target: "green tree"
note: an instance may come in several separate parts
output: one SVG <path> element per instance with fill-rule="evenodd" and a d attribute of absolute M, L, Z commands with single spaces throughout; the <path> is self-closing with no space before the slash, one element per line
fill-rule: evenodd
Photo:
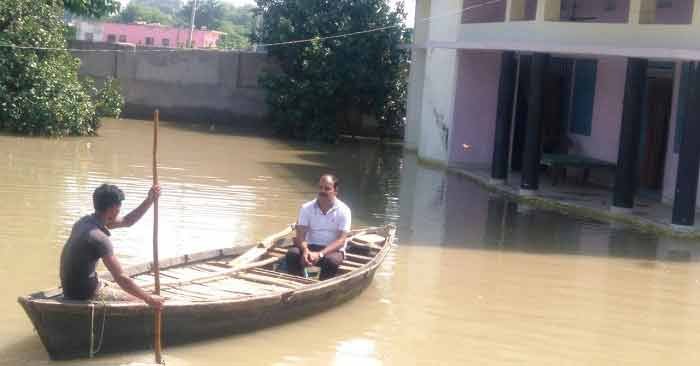
<path fill-rule="evenodd" d="M 120 10 L 120 2 L 116 0 L 63 0 L 62 3 L 65 9 L 74 14 L 80 16 L 84 16 L 98 18 L 116 13 Z M 41 0 L 42 5 L 54 6 L 61 2 L 50 0 Z M 7 0 L 3 0 L 4 3 Z"/>
<path fill-rule="evenodd" d="M 0 4 L 0 44 L 53 48 L 58 50 L 0 48 L 0 130 L 29 135 L 42 135 L 57 136 L 95 134 L 99 126 L 99 116 L 96 112 L 91 89 L 78 80 L 79 61 L 66 51 L 62 50 L 65 46 L 63 15 L 63 9 L 59 4 L 50 2 L 35 2 L 31 0 L 3 0 Z M 111 90 L 95 94 L 97 99 L 114 97 L 115 93 Z M 115 101 L 101 100 L 102 104 L 108 107 L 118 105 Z M 111 84 L 108 88 L 119 90 Z"/>
<path fill-rule="evenodd" d="M 182 5 L 182 0 L 131 0 L 128 4 L 134 4 L 156 8 L 164 14 L 168 15 L 172 17 L 176 17 Z"/>
<path fill-rule="evenodd" d="M 225 17 L 225 9 L 223 4 L 218 0 L 198 0 L 197 4 L 195 22 L 195 28 L 207 27 L 209 29 L 218 29 Z M 191 16 L 193 1 L 188 1 L 181 9 L 179 15 L 182 23 L 189 26 L 191 21 Z"/>
<path fill-rule="evenodd" d="M 405 15 L 402 2 L 394 9 L 384 0 L 338 0 L 331 2 L 323 0 L 257 0 L 258 7 L 263 16 L 263 24 L 255 39 L 262 43 L 276 43 L 314 38 L 316 41 L 268 47 L 268 53 L 277 60 L 282 72 L 263 75 L 261 81 L 267 92 L 267 99 L 274 125 L 279 132 L 289 136 L 311 140 L 335 141 L 340 127 L 362 115 L 371 115 L 379 122 L 379 136 L 394 135 L 402 133 L 403 123 L 408 51 L 399 47 L 403 40 Z M 383 27 L 384 30 L 321 40 L 325 36 L 359 32 Z"/>
<path fill-rule="evenodd" d="M 230 4 L 224 4 L 224 20 L 222 20 L 217 30 L 226 33 L 219 39 L 219 48 L 226 48 L 241 49 L 250 47 L 250 39 L 255 20 L 255 7 L 249 5 L 237 7 Z"/>
<path fill-rule="evenodd" d="M 235 24 L 241 25 L 249 28 L 249 29 L 253 26 L 255 19 L 255 14 L 256 10 L 255 6 L 251 5 L 236 6 L 229 4 L 225 4 L 226 13 L 225 18 Z"/>
<path fill-rule="evenodd" d="M 227 20 L 222 22 L 221 26 L 217 30 L 225 33 L 219 38 L 217 45 L 219 48 L 232 49 L 242 49 L 250 47 L 250 28 L 241 25 L 235 24 L 232 22 Z"/>
<path fill-rule="evenodd" d="M 198 0 L 197 5 L 195 21 L 195 28 L 205 27 L 211 30 L 216 30 L 225 33 L 219 40 L 218 47 L 223 48 L 229 48 L 238 49 L 250 47 L 250 36 L 252 31 L 254 20 L 254 6 L 248 5 L 239 7 L 216 0 Z M 191 19 L 192 1 L 188 1 L 181 9 L 178 16 L 178 24 L 189 27 Z"/>
<path fill-rule="evenodd" d="M 146 6 L 135 3 L 129 3 L 125 9 L 120 12 L 117 16 L 113 17 L 113 20 L 122 23 L 133 23 L 139 21 L 150 23 L 158 23 L 166 25 L 176 24 L 173 16 L 164 13 L 159 9 L 155 7 Z"/>

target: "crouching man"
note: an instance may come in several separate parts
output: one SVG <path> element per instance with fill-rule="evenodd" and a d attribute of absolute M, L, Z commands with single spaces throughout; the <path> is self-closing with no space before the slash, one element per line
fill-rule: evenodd
<path fill-rule="evenodd" d="M 319 191 L 317 198 L 302 205 L 296 227 L 296 236 L 294 240 L 295 247 L 289 249 L 286 256 L 286 264 L 290 274 L 303 275 L 303 269 L 310 266 L 317 265 L 321 268 L 320 280 L 324 280 L 335 276 L 341 263 L 344 259 L 345 246 L 351 225 L 351 211 L 347 205 L 337 198 L 339 183 L 337 178 L 330 174 L 325 174 L 320 177 L 319 184 Z"/>
<path fill-rule="evenodd" d="M 124 198 L 124 194 L 117 186 L 104 184 L 94 190 L 93 197 L 94 213 L 83 217 L 74 224 L 70 236 L 62 250 L 60 265 L 60 275 L 65 299 L 83 300 L 126 301 L 139 299 L 156 308 L 162 308 L 164 298 L 148 293 L 141 288 L 129 277 L 123 272 L 120 262 L 114 254 L 110 236 L 110 229 L 129 227 L 138 221 L 147 211 L 160 194 L 160 187 L 156 185 L 151 188 L 146 199 L 135 209 L 123 217 L 119 217 L 121 203 Z M 97 263 L 101 259 L 119 287 L 99 281 L 95 270 Z"/>

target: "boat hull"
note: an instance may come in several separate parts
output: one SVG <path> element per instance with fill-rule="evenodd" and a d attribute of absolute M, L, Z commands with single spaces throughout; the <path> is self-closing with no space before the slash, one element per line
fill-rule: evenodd
<path fill-rule="evenodd" d="M 258 262 L 265 267 L 256 267 L 253 262 L 247 267 L 237 267 L 219 272 L 216 265 L 220 266 L 232 263 L 259 249 L 259 245 L 214 250 L 161 261 L 162 273 L 184 277 L 169 286 L 186 292 L 170 292 L 171 297 L 165 304 L 162 314 L 162 345 L 168 346 L 250 331 L 313 315 L 332 308 L 357 296 L 369 285 L 391 246 L 396 229 L 389 227 L 355 230 L 357 241 L 364 235 L 385 238 L 381 245 L 356 243 L 367 250 L 368 255 L 348 254 L 342 266 L 343 274 L 323 282 L 273 271 L 271 265 L 282 258 L 286 250 L 271 248 L 264 254 L 270 258 Z M 143 303 L 129 302 L 94 302 L 63 300 L 60 288 L 20 297 L 19 302 L 31 320 L 51 359 L 60 360 L 88 357 L 92 355 L 152 348 L 154 339 L 154 310 Z M 211 287 L 213 296 L 199 301 L 196 292 L 187 293 L 187 285 L 194 282 L 198 287 L 216 283 L 223 284 L 229 278 L 250 280 L 239 290 L 234 285 L 233 292 L 245 291 L 235 296 L 217 296 L 223 288 Z M 152 279 L 150 262 L 131 267 L 126 272 L 133 278 Z M 288 230 L 267 238 L 260 243 L 289 243 L 290 239 Z M 265 287 L 259 291 L 251 291 L 250 284 Z M 191 277 L 194 272 L 202 276 Z M 109 281 L 108 273 L 103 276 Z"/>
<path fill-rule="evenodd" d="M 342 286 L 313 289 L 289 296 L 281 295 L 229 302 L 165 306 L 163 310 L 163 343 L 164 347 L 256 330 L 312 315 L 334 307 L 357 296 L 371 283 L 375 269 L 366 275 L 349 279 Z M 91 332 L 93 336 L 93 349 L 101 343 L 99 354 L 119 352 L 152 348 L 154 339 L 153 310 L 147 307 L 120 310 L 95 304 L 94 312 L 80 308 L 73 309 L 24 301 L 20 300 L 36 329 L 51 359 L 62 360 L 89 357 L 91 346 Z M 103 318 L 105 319 L 104 334 L 100 337 Z"/>

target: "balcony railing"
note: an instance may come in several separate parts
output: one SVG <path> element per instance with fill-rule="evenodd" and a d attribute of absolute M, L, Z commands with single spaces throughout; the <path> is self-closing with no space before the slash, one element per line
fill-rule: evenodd
<path fill-rule="evenodd" d="M 529 21 L 568 22 L 640 24 L 674 25 L 691 24 L 694 12 L 700 13 L 699 9 L 694 9 L 694 3 L 699 0 L 505 0 L 494 2 L 488 2 L 484 0 L 462 0 L 464 10 L 462 17 L 463 24 Z"/>

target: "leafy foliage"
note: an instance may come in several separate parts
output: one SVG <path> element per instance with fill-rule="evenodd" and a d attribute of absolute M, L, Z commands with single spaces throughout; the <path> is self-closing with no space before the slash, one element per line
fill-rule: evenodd
<path fill-rule="evenodd" d="M 220 37 L 217 44 L 218 48 L 231 49 L 242 49 L 250 47 L 250 29 L 243 26 L 231 23 L 226 20 L 218 30 L 224 32 Z"/>
<path fill-rule="evenodd" d="M 403 127 L 404 106 L 408 55 L 406 50 L 399 48 L 405 34 L 403 4 L 399 3 L 395 10 L 384 0 L 338 0 L 331 2 L 323 0 L 257 0 L 258 9 L 263 15 L 264 22 L 255 39 L 263 43 L 276 43 L 317 37 L 317 41 L 270 47 L 267 52 L 278 60 L 282 73 L 267 74 L 260 79 L 267 92 L 267 101 L 270 107 L 274 125 L 279 132 L 289 136 L 311 140 L 333 141 L 337 138 L 340 127 L 362 115 L 372 115 L 378 122 L 380 136 L 400 134 Z M 378 28 L 386 28 L 380 31 L 322 40 L 323 36 L 351 33 Z"/>
<path fill-rule="evenodd" d="M 121 11 L 118 15 L 112 18 L 112 20 L 123 23 L 133 23 L 139 21 L 150 23 L 159 23 L 165 25 L 171 25 L 175 24 L 175 20 L 173 16 L 162 12 L 159 8 L 143 5 L 136 3 L 129 3 L 126 8 Z"/>
<path fill-rule="evenodd" d="M 94 134 L 99 126 L 99 119 L 88 88 L 78 80 L 79 61 L 66 51 L 0 48 L 0 130 L 21 134 L 57 136 Z M 0 43 L 51 48 L 65 48 L 64 27 L 62 20 L 63 9 L 58 5 L 28 0 L 3 0 L 0 4 Z"/>
<path fill-rule="evenodd" d="M 233 48 L 237 49 L 249 47 L 250 43 L 249 39 L 254 22 L 253 6 L 246 5 L 237 7 L 233 5 L 224 3 L 218 0 L 198 0 L 195 22 L 197 28 L 205 27 L 208 29 L 217 30 L 225 33 L 220 39 L 218 45 L 221 48 Z M 190 25 L 192 6 L 192 1 L 188 1 L 181 9 L 179 13 L 180 22 L 184 25 Z"/>
<path fill-rule="evenodd" d="M 217 29 L 225 16 L 223 4 L 218 0 L 198 0 L 197 4 L 195 22 L 195 27 L 200 28 L 204 26 L 210 29 Z M 185 25 L 190 23 L 193 1 L 189 1 L 180 9 L 179 17 L 184 21 Z"/>
<path fill-rule="evenodd" d="M 121 94 L 118 80 L 110 78 L 107 78 L 103 87 L 97 94 L 95 100 L 96 114 L 101 117 L 105 117 L 118 118 L 122 111 L 124 106 L 124 100 Z"/>
<path fill-rule="evenodd" d="M 62 2 L 65 9 L 74 14 L 80 16 L 85 16 L 98 18 L 116 13 L 120 10 L 120 2 L 116 0 L 63 0 Z M 47 5 L 52 6 L 57 5 L 57 2 L 52 0 L 41 0 L 42 5 Z"/>
<path fill-rule="evenodd" d="M 164 14 L 175 18 L 182 5 L 182 0 L 132 0 L 128 3 L 159 9 L 158 10 Z"/>
<path fill-rule="evenodd" d="M 251 35 L 255 22 L 254 6 L 246 5 L 237 7 L 229 4 L 224 4 L 224 18 L 216 29 L 225 33 L 221 38 L 219 47 L 224 48 L 242 49 L 250 47 L 250 41 Z"/>

